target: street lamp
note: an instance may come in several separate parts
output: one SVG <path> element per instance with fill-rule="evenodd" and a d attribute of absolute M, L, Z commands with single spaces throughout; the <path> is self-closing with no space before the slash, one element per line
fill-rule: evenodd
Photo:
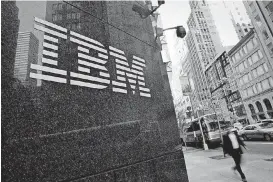
<path fill-rule="evenodd" d="M 184 38 L 186 36 L 186 32 L 185 28 L 181 25 L 179 26 L 171 27 L 166 29 L 156 28 L 156 32 L 158 33 L 155 38 L 156 39 L 161 36 L 163 36 L 163 33 L 164 31 L 176 29 L 176 33 L 177 37 L 182 38 Z"/>
<path fill-rule="evenodd" d="M 150 10 L 146 7 L 141 6 L 136 4 L 133 5 L 132 10 L 137 13 L 139 14 L 142 19 L 146 19 L 148 16 L 153 15 L 154 12 L 158 9 L 159 9 L 162 4 L 165 4 L 165 1 L 163 0 L 159 1 L 158 2 L 158 6 L 154 9 Z"/>

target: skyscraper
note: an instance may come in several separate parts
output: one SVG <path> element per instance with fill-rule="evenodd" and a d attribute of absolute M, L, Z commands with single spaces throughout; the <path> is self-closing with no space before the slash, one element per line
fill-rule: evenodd
<path fill-rule="evenodd" d="M 242 1 L 223 1 L 227 10 L 229 13 L 231 19 L 239 40 L 245 36 L 250 30 L 252 28 L 253 28 L 251 21 L 248 15 L 244 5 Z"/>
<path fill-rule="evenodd" d="M 193 99 L 193 105 L 197 100 L 203 107 L 208 107 L 208 100 L 210 96 L 210 91 L 209 93 L 208 84 L 204 72 L 206 68 L 213 60 L 216 54 L 222 50 L 222 46 L 219 35 L 216 28 L 209 6 L 206 1 L 190 1 L 191 13 L 189 17 L 187 22 L 189 29 L 188 34 L 186 38 L 187 45 L 190 53 L 191 65 L 192 63 L 191 70 L 193 74 L 194 87 L 195 86 L 194 94 L 198 99 Z"/>
<path fill-rule="evenodd" d="M 37 38 L 35 37 L 33 33 L 29 32 L 19 32 L 18 34 L 18 38 L 17 45 L 15 61 L 14 72 L 14 77 L 20 80 L 23 85 L 27 85 L 34 84 L 32 79 L 29 79 L 30 67 L 31 63 L 37 63 L 38 57 L 38 48 L 39 42 Z"/>

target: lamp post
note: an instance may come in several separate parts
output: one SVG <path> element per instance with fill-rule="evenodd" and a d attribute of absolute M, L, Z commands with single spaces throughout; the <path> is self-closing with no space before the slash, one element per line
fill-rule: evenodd
<path fill-rule="evenodd" d="M 184 38 L 186 36 L 186 32 L 185 28 L 181 25 L 179 26 L 171 27 L 166 29 L 160 30 L 161 29 L 157 28 L 157 31 L 161 30 L 159 31 L 161 31 L 160 33 L 156 35 L 155 40 L 159 37 L 162 36 L 164 31 L 176 29 L 176 33 L 177 37 L 182 38 Z"/>

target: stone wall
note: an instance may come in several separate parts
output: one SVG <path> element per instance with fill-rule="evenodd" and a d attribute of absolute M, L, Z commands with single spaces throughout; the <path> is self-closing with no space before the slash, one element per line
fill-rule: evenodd
<path fill-rule="evenodd" d="M 129 181 L 188 181 L 183 154 L 181 150 L 174 149 L 179 143 L 179 136 L 173 103 L 171 99 L 171 92 L 166 92 L 165 86 L 170 86 L 165 84 L 161 72 L 159 61 L 162 61 L 160 52 L 153 47 L 154 43 L 151 21 L 148 19 L 144 20 L 135 15 L 131 10 L 133 2 L 126 2 L 98 2 L 97 16 L 108 22 L 133 35 L 134 37 L 112 27 L 102 23 L 93 17 L 86 17 L 93 25 L 86 24 L 85 28 L 78 33 L 96 40 L 100 42 L 106 47 L 112 46 L 124 51 L 129 64 L 131 65 L 133 55 L 146 59 L 146 66 L 144 73 L 146 86 L 151 90 L 151 97 L 142 97 L 138 88 L 133 94 L 126 79 L 128 94 L 113 92 L 112 85 L 102 90 L 70 85 L 71 77 L 67 76 L 68 83 L 64 84 L 46 81 L 42 81 L 42 86 L 34 88 L 16 86 L 10 94 L 10 103 L 4 103 L 12 108 L 9 113 L 9 124 L 4 127 L 6 137 L 4 149 L 5 153 L 3 178 L 7 181 Z M 68 41 L 61 40 L 59 52 L 60 69 L 66 69 L 69 73 L 77 70 L 77 45 Z M 115 58 L 110 55 L 106 65 L 112 80 L 117 80 Z M 97 77 L 97 71 L 93 69 L 90 74 Z M 50 21 L 49 12 L 47 10 L 47 20 Z M 63 25 L 68 22 L 60 22 L 55 24 Z M 98 52 L 90 51 L 95 57 Z M 47 9 L 53 6 L 48 4 Z"/>

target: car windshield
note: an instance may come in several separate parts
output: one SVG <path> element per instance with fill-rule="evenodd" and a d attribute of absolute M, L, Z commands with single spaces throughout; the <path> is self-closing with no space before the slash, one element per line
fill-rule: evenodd
<path fill-rule="evenodd" d="M 216 121 L 212 121 L 208 123 L 210 129 L 208 130 L 211 131 L 215 131 L 219 129 L 218 122 Z M 231 123 L 228 121 L 219 121 L 221 128 L 222 129 L 226 129 L 230 127 L 231 127 Z"/>
<path fill-rule="evenodd" d="M 264 123 L 259 126 L 262 128 L 273 128 L 273 124 L 271 123 Z"/>
<path fill-rule="evenodd" d="M 226 129 L 231 127 L 231 122 L 229 121 L 220 121 L 221 129 Z"/>

